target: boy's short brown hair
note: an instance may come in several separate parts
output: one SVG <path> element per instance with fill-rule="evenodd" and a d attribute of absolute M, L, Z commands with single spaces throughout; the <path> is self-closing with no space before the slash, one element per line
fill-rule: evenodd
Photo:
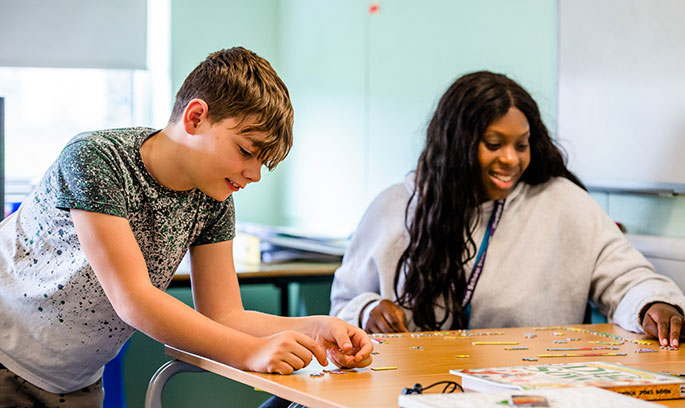
<path fill-rule="evenodd" d="M 189 102 L 196 98 L 204 100 L 208 106 L 208 119 L 212 124 L 228 118 L 234 118 L 242 120 L 249 119 L 251 123 L 241 128 L 240 133 L 255 132 L 265 133 L 266 138 L 256 143 L 259 158 L 270 171 L 287 156 L 292 145 L 293 111 L 288 91 L 285 85 L 268 62 L 253 52 L 242 47 L 235 47 L 212 53 L 188 75 L 177 94 L 170 119 L 170 123 L 178 121 Z"/>

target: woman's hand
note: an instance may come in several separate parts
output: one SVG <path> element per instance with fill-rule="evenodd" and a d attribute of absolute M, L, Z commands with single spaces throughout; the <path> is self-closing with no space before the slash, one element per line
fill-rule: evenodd
<path fill-rule="evenodd" d="M 406 323 L 406 317 L 402 308 L 393 302 L 387 299 L 383 299 L 375 308 L 370 311 L 369 316 L 364 329 L 367 333 L 388 333 L 407 332 Z"/>
<path fill-rule="evenodd" d="M 646 334 L 657 337 L 661 346 L 679 347 L 679 338 L 685 338 L 685 319 L 681 313 L 672 305 L 660 302 L 655 302 L 649 306 L 645 313 L 641 323 L 642 327 Z"/>

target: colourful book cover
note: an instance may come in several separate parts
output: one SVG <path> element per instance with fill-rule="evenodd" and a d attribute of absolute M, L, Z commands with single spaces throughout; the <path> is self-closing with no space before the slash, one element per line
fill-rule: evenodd
<path fill-rule="evenodd" d="M 450 408 L 454 407 L 465 408 L 495 408 L 538 407 L 563 408 L 663 408 L 662 404 L 637 399 L 595 387 L 571 387 L 569 388 L 547 388 L 527 391 L 513 390 L 489 393 L 481 392 L 430 393 L 402 395 L 398 396 L 398 403 L 401 408 Z"/>
<path fill-rule="evenodd" d="M 655 373 L 635 368 L 607 362 L 577 362 L 573 363 L 503 367 L 475 369 L 450 370 L 450 373 L 461 376 L 463 388 L 484 392 L 508 390 L 529 390 L 550 387 L 594 386 L 645 400 L 657 400 L 685 398 L 685 380 L 673 376 Z"/>

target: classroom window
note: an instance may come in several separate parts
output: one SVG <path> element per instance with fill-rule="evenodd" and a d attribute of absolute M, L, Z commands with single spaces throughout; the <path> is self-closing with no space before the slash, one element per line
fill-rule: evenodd
<path fill-rule="evenodd" d="M 5 99 L 5 155 L 4 160 L 6 184 L 6 204 L 20 201 L 56 158 L 67 141 L 77 133 L 89 130 L 151 124 L 149 101 L 149 75 L 148 71 L 128 70 L 45 68 L 30 68 L 0 67 L 0 93 Z"/>
<path fill-rule="evenodd" d="M 125 64 L 111 65 L 90 65 L 86 68 L 78 65 L 62 65 L 64 61 L 56 61 L 54 65 L 40 65 L 41 67 L 22 67 L 20 63 L 15 65 L 12 60 L 0 68 L 0 96 L 4 98 L 5 155 L 0 160 L 5 172 L 5 210 L 11 209 L 10 203 L 21 201 L 57 157 L 68 140 L 80 132 L 107 128 L 137 126 L 164 127 L 171 109 L 170 53 L 170 0 L 143 0 L 147 22 L 147 48 L 145 69 Z M 15 11 L 21 15 L 22 8 L 18 6 Z M 130 3 L 136 5 L 139 0 Z M 51 66 L 62 68 L 45 68 Z"/>

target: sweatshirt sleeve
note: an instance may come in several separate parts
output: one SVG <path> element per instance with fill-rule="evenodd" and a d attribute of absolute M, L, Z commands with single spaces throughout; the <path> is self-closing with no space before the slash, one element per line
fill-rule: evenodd
<path fill-rule="evenodd" d="M 360 314 L 366 305 L 380 299 L 395 299 L 393 284 L 397 263 L 408 242 L 408 234 L 405 227 L 404 218 L 408 195 L 404 185 L 398 184 L 383 191 L 371 204 L 363 216 L 344 256 L 342 265 L 336 270 L 331 292 L 331 315 L 336 316 L 355 326 L 361 326 Z"/>
<path fill-rule="evenodd" d="M 639 319 L 640 313 L 647 304 L 654 302 L 662 302 L 670 304 L 683 311 L 685 307 L 685 299 L 679 287 L 668 277 L 656 273 L 653 267 L 641 253 L 633 247 L 625 236 L 606 213 L 593 202 L 595 217 L 593 217 L 598 224 L 595 230 L 594 245 L 597 250 L 597 255 L 590 294 L 590 300 L 598 306 L 600 312 L 606 315 L 610 321 L 632 332 L 643 332 Z"/>

